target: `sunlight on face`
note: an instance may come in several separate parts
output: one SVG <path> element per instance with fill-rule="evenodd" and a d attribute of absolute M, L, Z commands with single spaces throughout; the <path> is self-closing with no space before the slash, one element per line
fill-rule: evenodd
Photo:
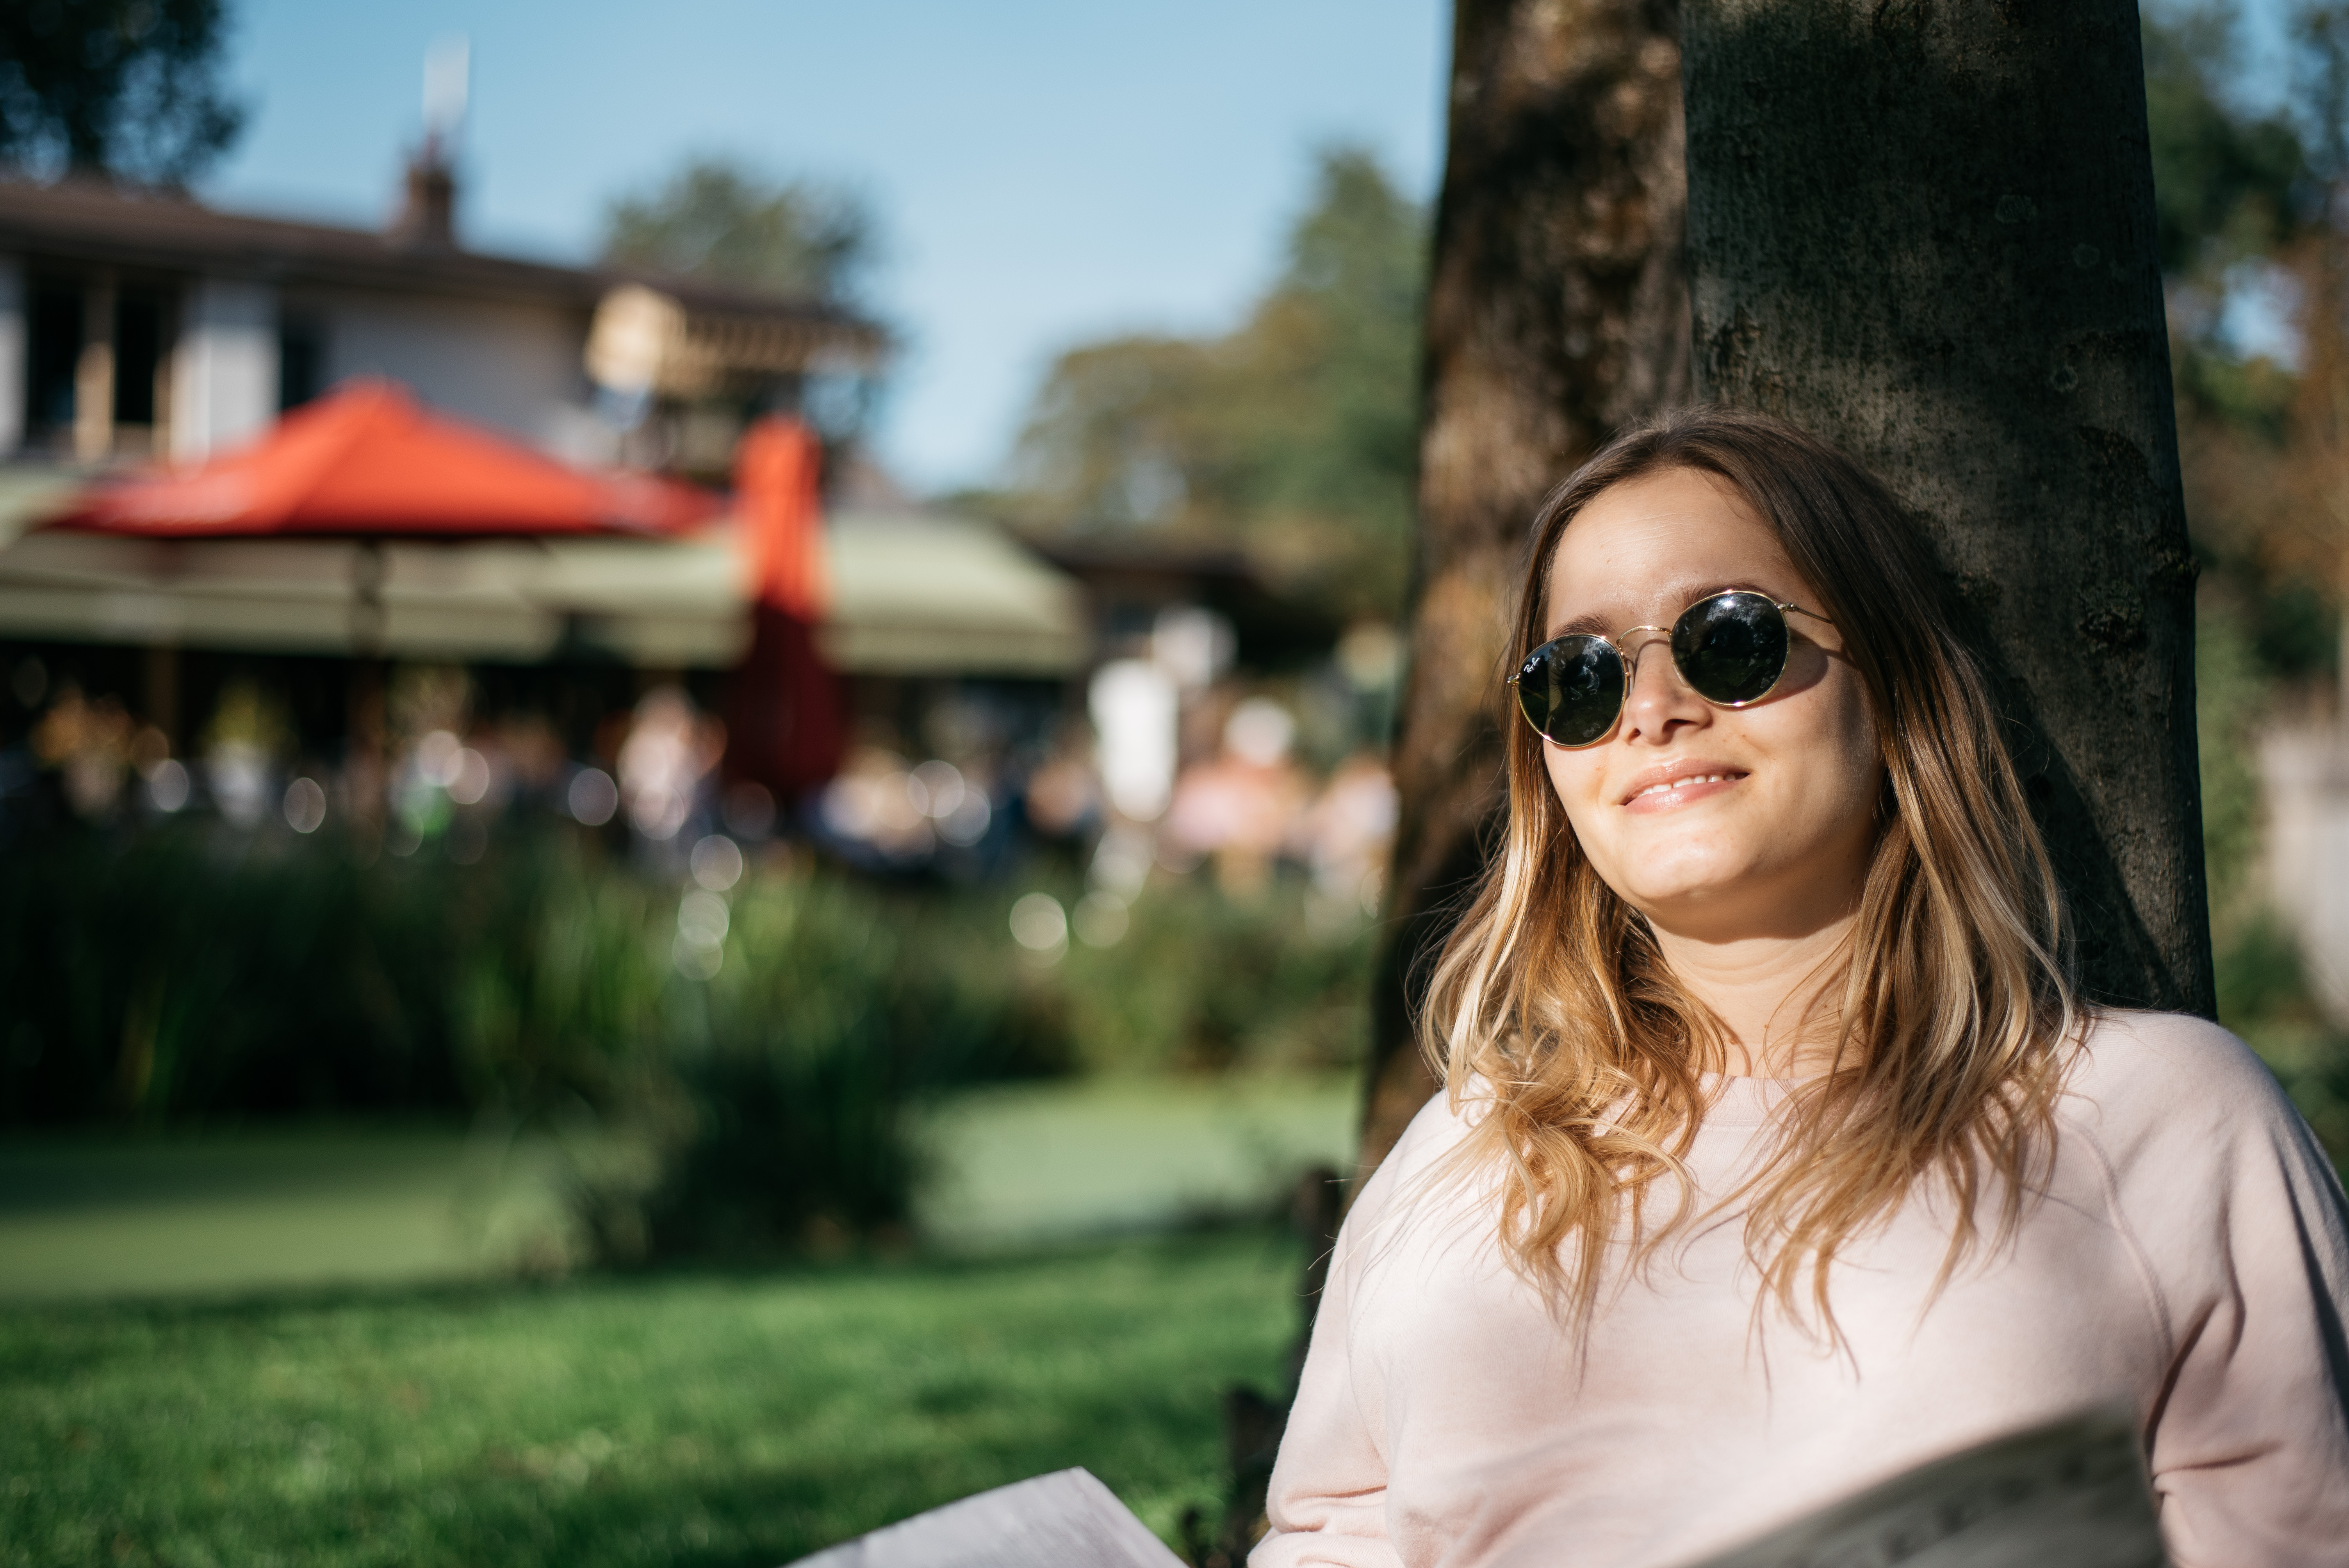
<path fill-rule="evenodd" d="M 1789 614 L 1792 645 L 1785 675 L 1768 696 L 1744 708 L 1714 707 L 1679 677 L 1663 632 L 1624 633 L 1637 625 L 1668 627 L 1695 600 L 1733 586 L 1823 613 L 1817 595 L 1794 571 L 1770 530 L 1735 488 L 1708 474 L 1682 469 L 1628 481 L 1601 493 L 1566 528 L 1547 572 L 1545 638 L 1570 630 L 1597 630 L 1625 644 L 1637 669 L 1618 726 L 1598 743 L 1574 750 L 1542 742 L 1549 776 L 1578 841 L 1607 884 L 1662 930 L 1709 943 L 1809 933 L 1852 911 L 1867 868 L 1882 770 L 1864 687 L 1827 623 Z"/>

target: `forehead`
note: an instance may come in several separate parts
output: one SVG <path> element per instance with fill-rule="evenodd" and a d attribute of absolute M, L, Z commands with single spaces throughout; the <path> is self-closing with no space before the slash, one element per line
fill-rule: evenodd
<path fill-rule="evenodd" d="M 1622 482 L 1600 493 L 1565 528 L 1551 555 L 1543 586 L 1545 618 L 1552 631 L 1598 629 L 1615 632 L 1634 624 L 1666 623 L 1696 596 L 1726 587 L 1754 587 L 1782 600 L 1806 601 L 1809 596 L 1774 531 L 1743 494 L 1724 480 L 1698 470 L 1673 469 Z"/>

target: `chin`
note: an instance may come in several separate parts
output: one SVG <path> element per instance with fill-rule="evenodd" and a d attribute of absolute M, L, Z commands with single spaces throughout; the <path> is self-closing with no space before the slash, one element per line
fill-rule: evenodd
<path fill-rule="evenodd" d="M 1668 919 L 1677 913 L 1701 917 L 1723 906 L 1734 897 L 1742 879 L 1735 875 L 1695 873 L 1677 876 L 1669 871 L 1661 875 L 1652 871 L 1617 885 L 1624 899 L 1643 913 Z"/>
<path fill-rule="evenodd" d="M 1733 861 L 1709 854 L 1693 854 L 1686 859 L 1667 859 L 1660 865 L 1655 857 L 1633 857 L 1638 871 L 1620 881 L 1606 878 L 1634 909 L 1667 921 L 1678 915 L 1704 921 L 1753 896 L 1755 882 L 1766 880 L 1766 869 L 1744 858 Z"/>
<path fill-rule="evenodd" d="M 1628 845 L 1618 861 L 1628 874 L 1619 885 L 1627 889 L 1636 885 L 1641 896 L 1689 899 L 1721 893 L 1753 877 L 1760 867 L 1756 857 L 1738 852 L 1734 848 L 1708 840 L 1645 845 Z"/>

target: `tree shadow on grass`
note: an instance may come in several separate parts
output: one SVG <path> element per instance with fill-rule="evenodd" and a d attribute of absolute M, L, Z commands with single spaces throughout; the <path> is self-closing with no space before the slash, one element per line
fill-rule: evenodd
<path fill-rule="evenodd" d="M 1081 1463 L 1128 1497 L 1209 1501 L 1217 1482 L 1217 1391 L 1232 1377 L 1270 1372 L 1294 1321 L 1261 1235 L 1245 1231 L 990 1258 L 872 1258 L 593 1276 L 564 1284 L 471 1283 L 384 1290 L 281 1290 L 229 1299 L 35 1305 L 0 1310 L 0 1400 L 24 1418 L 0 1442 L 0 1470 L 28 1477 L 32 1491 L 0 1498 L 0 1538 L 41 1542 L 40 1561 L 90 1564 L 286 1557 L 327 1565 L 438 1563 L 773 1564 L 976 1491 Z"/>

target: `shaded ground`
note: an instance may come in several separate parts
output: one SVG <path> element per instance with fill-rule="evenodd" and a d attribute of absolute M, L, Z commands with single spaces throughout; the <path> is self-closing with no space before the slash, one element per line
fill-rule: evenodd
<path fill-rule="evenodd" d="M 556 1197 L 562 1163 L 543 1142 L 511 1147 L 448 1130 L 340 1129 L 222 1137 L 17 1139 L 0 1144 L 0 1300 L 225 1291 L 315 1284 L 398 1284 L 496 1277 L 561 1264 L 569 1253 L 568 1221 Z M 986 1090 L 949 1103 L 926 1119 L 922 1137 L 938 1172 L 922 1206 L 922 1230 L 930 1243 L 963 1251 L 1123 1233 L 1206 1215 L 1254 1214 L 1275 1203 L 1305 1164 L 1350 1159 L 1358 1086 L 1343 1075 L 1317 1078 L 1189 1080 L 1075 1080 Z"/>
<path fill-rule="evenodd" d="M 222 1291 L 323 1284 L 412 1283 L 511 1273 L 559 1245 L 569 1222 L 555 1197 L 549 1150 L 529 1147 L 504 1160 L 451 1130 L 338 1129 L 226 1137 L 183 1136 L 132 1142 L 103 1138 L 33 1138 L 0 1144 L 0 1299 Z"/>
<path fill-rule="evenodd" d="M 847 1264 L 771 1275 L 686 1274 L 187 1304 L 16 1305 L 0 1318 L 0 1564 L 774 1564 L 880 1523 L 991 1485 L 1081 1462 L 1166 1535 L 1185 1504 L 1216 1500 L 1219 1390 L 1236 1377 L 1272 1383 L 1296 1319 L 1294 1245 L 1268 1233 L 1227 1231 L 1013 1258 Z"/>

